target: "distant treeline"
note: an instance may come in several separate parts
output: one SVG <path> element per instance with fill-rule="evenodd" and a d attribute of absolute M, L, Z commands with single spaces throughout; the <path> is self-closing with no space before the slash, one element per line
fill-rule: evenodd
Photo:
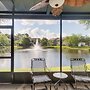
<path fill-rule="evenodd" d="M 88 36 L 83 36 L 79 34 L 78 35 L 74 34 L 73 34 L 70 36 L 63 37 L 62 44 L 64 46 L 74 46 L 74 47 L 79 45 L 80 43 L 87 46 L 90 46 L 90 37 Z M 17 46 L 22 46 L 23 48 L 27 48 L 33 46 L 35 46 L 33 45 L 37 42 L 36 41 L 37 38 L 33 38 L 31 37 L 26 33 L 27 34 L 22 34 L 18 33 L 18 34 L 14 36 L 14 45 Z M 38 38 L 38 40 L 39 44 L 42 46 L 59 46 L 60 44 L 60 38 L 56 38 L 48 39 L 44 37 L 41 39 L 42 38 Z M 10 46 L 11 44 L 11 35 L 7 34 L 4 34 L 0 32 L 0 46 Z"/>
<path fill-rule="evenodd" d="M 63 40 L 63 44 L 62 42 L 63 46 L 72 46 L 74 47 L 77 46 L 75 47 L 80 46 L 90 46 L 90 37 L 88 36 L 83 36 L 79 34 L 78 35 L 74 34 L 73 35 L 64 37 Z"/>

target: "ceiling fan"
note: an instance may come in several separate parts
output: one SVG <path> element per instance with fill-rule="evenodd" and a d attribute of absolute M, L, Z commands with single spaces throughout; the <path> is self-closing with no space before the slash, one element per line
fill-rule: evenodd
<path fill-rule="evenodd" d="M 48 5 L 49 5 L 53 8 L 52 9 L 51 11 L 52 15 L 57 16 L 59 16 L 63 10 L 63 6 L 64 4 L 67 5 L 75 7 L 79 7 L 84 5 L 88 3 L 90 3 L 90 0 L 40 0 L 42 1 L 38 3 L 31 7 L 29 10 L 32 11 L 42 8 Z"/>

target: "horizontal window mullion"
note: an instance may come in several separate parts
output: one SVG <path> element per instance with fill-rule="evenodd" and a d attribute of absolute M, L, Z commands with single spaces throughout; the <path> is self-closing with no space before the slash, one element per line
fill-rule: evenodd
<path fill-rule="evenodd" d="M 0 57 L 0 59 L 10 59 L 12 57 Z"/>
<path fill-rule="evenodd" d="M 0 25 L 0 28 L 4 29 L 4 28 L 6 29 L 10 28 L 11 30 L 12 26 L 11 25 L 7 25 L 3 26 Z"/>

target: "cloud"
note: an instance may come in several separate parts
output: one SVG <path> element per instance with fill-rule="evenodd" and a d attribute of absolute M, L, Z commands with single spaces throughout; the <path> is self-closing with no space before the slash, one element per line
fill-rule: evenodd
<path fill-rule="evenodd" d="M 10 35 L 11 34 L 11 30 L 9 29 L 0 29 L 0 32 L 4 34 L 9 34 Z"/>
<path fill-rule="evenodd" d="M 41 29 L 37 28 L 31 29 L 32 28 L 28 28 L 26 29 L 19 32 L 19 33 L 23 34 L 28 33 L 30 37 L 35 38 L 43 38 L 44 37 L 50 39 L 51 38 L 55 38 L 60 37 L 59 34 L 57 34 L 53 32 L 51 32 L 48 30 Z"/>
<path fill-rule="evenodd" d="M 51 38 L 55 38 L 59 36 L 53 32 L 51 32 L 48 30 L 41 29 L 37 28 L 32 29 L 34 30 L 29 30 L 29 35 L 34 38 L 43 38 L 44 37 L 50 39 Z"/>
<path fill-rule="evenodd" d="M 66 33 L 62 33 L 62 37 L 66 37 L 68 35 Z"/>
<path fill-rule="evenodd" d="M 19 20 L 19 22 L 22 23 L 20 24 L 25 26 L 26 25 L 30 25 L 30 26 L 34 25 L 34 22 L 30 21 L 32 20 L 28 20 L 22 19 L 24 20 Z"/>
<path fill-rule="evenodd" d="M 44 24 L 49 25 L 56 24 L 60 21 L 54 20 L 41 20 L 37 23 L 39 23 L 39 25 L 43 25 Z"/>
<path fill-rule="evenodd" d="M 21 20 L 16 20 L 18 21 L 23 25 L 30 25 L 31 26 L 35 24 L 42 25 L 49 25 L 56 24 L 60 21 L 56 20 L 29 20 L 23 19 Z"/>
<path fill-rule="evenodd" d="M 25 34 L 25 33 L 29 34 L 29 30 L 32 28 L 28 28 L 21 30 L 16 30 L 19 32 L 14 34 L 16 34 L 20 33 L 21 34 Z"/>
<path fill-rule="evenodd" d="M 79 20 L 63 20 L 63 22 L 72 23 L 79 24 Z"/>
<path fill-rule="evenodd" d="M 11 19 L 0 19 L 0 25 L 11 25 L 12 23 Z"/>
<path fill-rule="evenodd" d="M 62 37 L 64 37 L 69 36 L 65 33 L 62 33 Z M 59 37 L 60 37 L 60 33 L 56 36 Z"/>

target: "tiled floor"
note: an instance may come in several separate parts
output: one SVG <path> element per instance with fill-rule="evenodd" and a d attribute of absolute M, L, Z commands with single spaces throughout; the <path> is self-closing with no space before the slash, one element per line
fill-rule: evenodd
<path fill-rule="evenodd" d="M 31 90 L 31 84 L 0 84 L 0 90 Z M 83 84 L 78 84 L 78 87 L 82 89 L 78 89 L 78 90 L 86 90 L 88 85 L 88 88 L 90 88 L 90 83 L 89 84 L 87 84 L 87 86 L 85 86 Z M 68 89 L 65 90 L 77 90 L 72 87 L 70 84 L 66 84 L 68 88 Z M 36 90 L 41 90 L 41 88 L 43 87 L 43 85 L 36 85 Z M 64 90 L 64 84 L 61 84 L 58 89 L 58 90 Z M 51 90 L 55 90 L 53 84 L 51 85 L 52 87 L 51 87 Z M 48 86 L 48 90 L 50 90 L 50 88 L 49 85 L 47 85 Z M 90 90 L 90 89 L 89 90 Z"/>

